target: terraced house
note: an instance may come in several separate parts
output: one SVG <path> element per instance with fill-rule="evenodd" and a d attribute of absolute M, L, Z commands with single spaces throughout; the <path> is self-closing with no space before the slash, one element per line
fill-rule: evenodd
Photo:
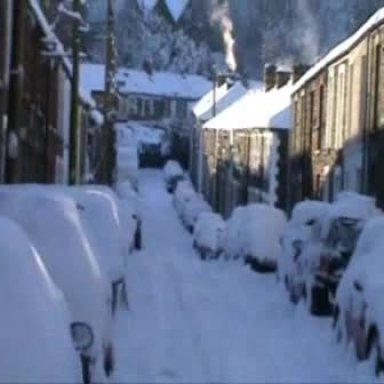
<path fill-rule="evenodd" d="M 0 3 L 0 49 L 2 53 L 0 62 L 0 182 L 67 182 L 68 177 L 70 114 L 72 72 L 72 64 L 61 42 L 49 22 L 39 1 L 35 0 L 25 0 L 19 1 L 5 0 Z M 79 156 L 77 167 L 82 179 L 88 172 L 88 128 L 102 123 L 94 100 L 86 95 L 80 88 L 78 94 L 79 102 L 78 117 L 80 124 Z"/>
<path fill-rule="evenodd" d="M 384 176 L 380 170 L 384 159 L 384 101 L 383 97 L 384 73 L 383 39 L 384 23 L 384 9 L 380 9 L 350 37 L 335 47 L 311 68 L 306 73 L 295 85 L 293 91 L 293 128 L 290 140 L 290 175 L 289 198 L 291 207 L 296 202 L 308 196 L 332 201 L 340 190 L 351 190 L 375 196 L 379 205 L 384 206 Z"/>

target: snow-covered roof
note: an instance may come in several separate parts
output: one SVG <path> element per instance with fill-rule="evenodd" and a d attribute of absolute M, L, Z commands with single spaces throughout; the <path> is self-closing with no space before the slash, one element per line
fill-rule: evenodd
<path fill-rule="evenodd" d="M 144 71 L 131 69 L 119 69 L 116 76 L 117 81 L 119 85 L 119 92 L 125 94 L 140 94 L 156 96 L 185 98 L 191 100 L 200 98 L 212 87 L 212 83 L 204 77 L 196 75 L 183 75 L 178 73 L 166 72 L 155 72 L 151 75 Z"/>
<path fill-rule="evenodd" d="M 203 127 L 205 129 L 221 129 L 225 130 L 238 129 L 264 128 L 283 129 L 291 129 L 291 98 L 292 84 L 290 83 L 285 86 L 280 88 L 275 88 L 269 91 L 254 90 L 248 91 L 238 100 L 214 118 L 208 121 Z"/>
<path fill-rule="evenodd" d="M 384 22 L 384 8 L 380 8 L 374 15 L 369 18 L 367 22 L 362 25 L 357 31 L 345 40 L 340 43 L 333 48 L 322 58 L 303 75 L 297 82 L 292 89 L 293 93 L 297 91 L 308 81 L 324 68 L 342 55 L 350 50 L 369 30 L 380 24 Z"/>
<path fill-rule="evenodd" d="M 38 0 L 29 0 L 29 4 L 33 12 L 37 19 L 40 26 L 47 37 L 53 40 L 56 44 L 56 52 L 57 56 L 61 58 L 63 64 L 67 72 L 71 74 L 72 72 L 72 64 L 70 60 L 66 57 L 66 53 L 62 43 L 60 41 L 49 24 L 39 4 Z M 92 108 L 96 108 L 96 103 L 84 89 L 80 86 L 79 92 L 79 96 L 82 103 L 87 105 Z"/>
<path fill-rule="evenodd" d="M 214 117 L 214 112 L 218 115 L 243 96 L 249 91 L 256 91 L 260 90 L 264 87 L 261 82 L 250 82 L 248 89 L 245 87 L 241 81 L 237 81 L 232 87 L 224 86 L 217 88 L 216 93 L 216 103 L 214 99 L 213 89 L 201 99 L 201 104 L 197 106 L 197 112 L 195 107 L 194 111 L 195 115 L 198 119 L 202 121 L 206 121 Z M 215 103 L 215 109 L 214 106 L 214 101 Z"/>
<path fill-rule="evenodd" d="M 227 84 L 224 84 L 219 87 L 216 88 L 215 93 L 213 88 L 200 99 L 193 107 L 192 111 L 194 115 L 198 118 L 199 118 L 204 114 L 208 112 L 212 107 L 214 101 L 214 97 L 216 97 L 216 102 L 217 102 L 227 93 L 228 89 L 228 88 Z M 216 96 L 215 94 L 216 91 Z"/>

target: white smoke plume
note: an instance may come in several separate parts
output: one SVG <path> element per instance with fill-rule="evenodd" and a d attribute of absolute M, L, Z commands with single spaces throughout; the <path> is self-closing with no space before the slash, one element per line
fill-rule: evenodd
<path fill-rule="evenodd" d="M 212 13 L 211 20 L 214 23 L 219 23 L 225 48 L 225 60 L 228 67 L 231 71 L 235 72 L 237 68 L 237 64 L 235 52 L 235 40 L 233 37 L 233 23 L 230 16 L 229 7 L 228 2 L 225 2 L 221 5 L 215 7 Z"/>
<path fill-rule="evenodd" d="M 298 20 L 301 20 L 301 23 L 299 24 L 295 34 L 295 41 L 297 46 L 302 53 L 301 61 L 302 60 L 305 62 L 310 63 L 314 61 L 318 56 L 320 51 L 320 36 L 318 20 L 312 12 L 308 4 L 308 0 L 297 0 L 297 6 Z"/>

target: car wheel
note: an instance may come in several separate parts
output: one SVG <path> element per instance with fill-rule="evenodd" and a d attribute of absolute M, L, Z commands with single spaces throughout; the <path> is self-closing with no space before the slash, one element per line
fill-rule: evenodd
<path fill-rule="evenodd" d="M 299 303 L 300 299 L 299 295 L 295 292 L 294 287 L 291 286 L 289 289 L 289 297 L 292 304 L 297 305 Z"/>
<path fill-rule="evenodd" d="M 332 325 L 333 329 L 337 329 L 336 328 L 338 322 L 340 311 L 340 309 L 338 305 L 336 305 L 333 311 L 332 316 Z"/>
<path fill-rule="evenodd" d="M 379 376 L 381 372 L 382 372 L 384 367 L 384 363 L 381 357 L 381 353 L 379 337 L 377 330 L 375 328 L 371 328 L 371 330 L 368 338 L 367 353 L 367 358 L 369 358 L 373 363 L 376 376 Z"/>
<path fill-rule="evenodd" d="M 114 355 L 112 345 L 110 345 L 104 349 L 104 369 L 107 376 L 108 377 L 110 377 L 114 369 Z"/>
<path fill-rule="evenodd" d="M 328 291 L 326 288 L 319 286 L 315 285 L 311 287 L 309 301 L 308 306 L 309 304 L 309 310 L 312 315 L 319 316 L 328 316 L 332 314 L 332 307 L 329 301 Z"/>

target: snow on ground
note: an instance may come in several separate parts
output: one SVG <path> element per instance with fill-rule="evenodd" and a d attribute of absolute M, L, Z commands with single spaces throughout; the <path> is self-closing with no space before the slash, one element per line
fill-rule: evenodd
<path fill-rule="evenodd" d="M 259 275 L 234 262 L 201 262 L 192 248 L 192 238 L 183 228 L 172 206 L 171 197 L 165 191 L 161 171 L 145 170 L 141 172 L 140 186 L 144 201 L 143 220 L 144 250 L 131 256 L 127 273 L 130 311 L 119 313 L 116 323 L 115 336 L 117 361 L 113 381 L 120 383 L 170 383 L 195 383 L 218 382 L 222 383 L 291 382 L 329 382 L 375 382 L 368 363 L 357 365 L 352 351 L 337 344 L 328 319 L 310 317 L 304 307 L 295 307 L 290 304 L 286 294 L 272 275 Z"/>

